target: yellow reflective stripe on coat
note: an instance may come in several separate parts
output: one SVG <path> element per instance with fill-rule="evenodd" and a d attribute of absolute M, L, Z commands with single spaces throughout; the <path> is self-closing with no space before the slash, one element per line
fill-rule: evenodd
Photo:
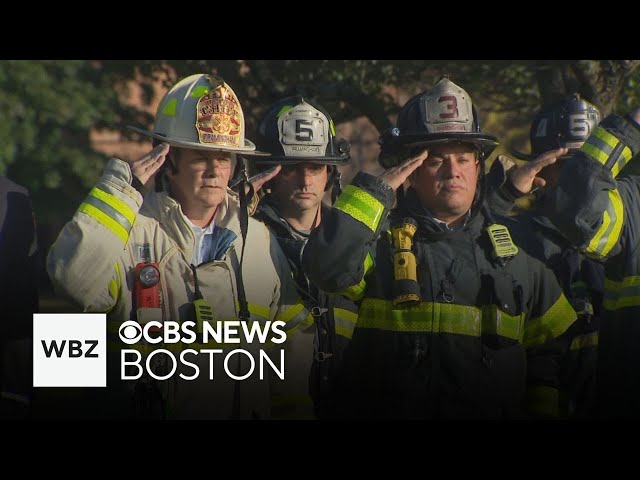
<path fill-rule="evenodd" d="M 335 328 L 336 334 L 346 338 L 351 339 L 355 328 L 358 317 L 358 314 L 347 310 L 335 307 L 334 312 Z"/>
<path fill-rule="evenodd" d="M 585 251 L 586 255 L 592 258 L 599 259 L 606 257 L 617 243 L 621 235 L 624 218 L 624 210 L 622 200 L 618 190 L 612 190 L 608 192 L 609 199 L 609 203 L 606 210 L 603 215 L 603 220 L 600 227 L 590 242 Z"/>
<path fill-rule="evenodd" d="M 352 217 L 362 223 L 374 232 L 376 232 L 384 211 L 384 207 L 382 203 L 366 191 L 352 185 L 348 185 L 339 197 L 334 205 L 334 207 Z"/>
<path fill-rule="evenodd" d="M 619 142 L 619 139 L 601 127 L 597 127 L 592 133 L 585 143 L 579 149 L 593 159 L 604 165 L 607 163 L 611 154 Z"/>
<path fill-rule="evenodd" d="M 611 171 L 614 178 L 615 178 L 631 159 L 633 155 L 631 149 L 627 146 L 625 146 L 612 168 Z"/>
<path fill-rule="evenodd" d="M 615 136 L 602 127 L 597 127 L 585 143 L 581 146 L 580 150 L 604 166 L 610 169 L 613 177 L 615 178 L 630 160 L 633 155 L 631 149 L 626 145 L 621 149 L 620 153 L 613 158 L 612 155 L 615 149 L 620 146 L 620 140 Z"/>
<path fill-rule="evenodd" d="M 103 225 L 126 244 L 131 229 L 135 220 L 135 214 L 131 208 L 124 202 L 115 196 L 104 191 L 94 186 L 77 211 L 83 212 Z"/>
<path fill-rule="evenodd" d="M 367 252 L 364 262 L 364 272 L 362 280 L 357 284 L 337 293 L 353 301 L 358 301 L 362 299 L 364 295 L 366 288 L 366 284 L 365 277 L 373 267 L 374 263 L 370 252 Z"/>
<path fill-rule="evenodd" d="M 559 336 L 565 332 L 577 317 L 575 311 L 565 296 L 561 294 L 554 304 L 541 316 L 531 320 L 525 325 L 523 342 L 526 347 L 538 346 L 543 344 L 550 340 Z"/>
<path fill-rule="evenodd" d="M 125 246 L 128 240 L 129 231 L 106 214 L 88 203 L 84 202 L 79 206 L 78 211 L 86 214 L 104 226 L 121 240 Z"/>
<path fill-rule="evenodd" d="M 294 334 L 301 330 L 305 329 L 307 327 L 311 326 L 314 322 L 314 316 L 305 309 L 307 316 L 305 317 L 299 322 L 295 325 L 289 328 L 286 325 L 285 329 L 286 333 L 288 339 L 292 338 Z"/>
<path fill-rule="evenodd" d="M 570 350 L 578 350 L 586 348 L 597 347 L 599 342 L 599 332 L 592 332 L 587 334 L 576 336 L 572 341 L 570 346 Z"/>
<path fill-rule="evenodd" d="M 132 209 L 123 201 L 117 197 L 98 188 L 99 187 L 95 187 L 90 191 L 89 196 L 100 200 L 115 210 L 121 215 L 125 217 L 129 224 L 133 225 L 136 216 Z"/>
<path fill-rule="evenodd" d="M 629 276 L 620 281 L 616 281 L 605 278 L 605 289 L 603 303 L 604 308 L 608 310 L 617 310 L 623 308 L 640 306 L 640 276 Z"/>
<path fill-rule="evenodd" d="M 424 332 L 458 334 L 478 337 L 482 334 L 493 334 L 521 341 L 523 333 L 524 314 L 517 316 L 512 316 L 500 310 L 494 305 L 487 305 L 482 307 L 426 302 L 416 306 L 402 309 L 394 309 L 391 301 L 376 299 L 365 299 L 360 307 L 356 328 L 370 328 L 389 331 L 402 332 Z"/>
<path fill-rule="evenodd" d="M 310 313 L 304 306 L 302 303 L 296 303 L 287 309 L 279 313 L 275 320 L 280 320 L 286 323 L 284 330 L 288 331 L 293 329 L 300 324 L 309 317 Z"/>
<path fill-rule="evenodd" d="M 526 409 L 528 413 L 535 416 L 558 417 L 559 415 L 560 397 L 559 390 L 556 388 L 548 386 L 539 385 L 537 386 L 528 387 L 526 394 Z"/>

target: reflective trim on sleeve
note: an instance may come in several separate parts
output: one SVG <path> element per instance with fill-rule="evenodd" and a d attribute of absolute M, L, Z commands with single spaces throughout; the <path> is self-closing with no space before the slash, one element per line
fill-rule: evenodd
<path fill-rule="evenodd" d="M 624 210 L 622 200 L 618 190 L 612 190 L 608 192 L 609 200 L 609 205 L 603 215 L 602 224 L 586 248 L 585 253 L 589 257 L 597 259 L 606 258 L 618 241 L 621 235 L 624 218 Z"/>
<path fill-rule="evenodd" d="M 285 326 L 284 330 L 288 331 L 292 329 L 305 320 L 310 314 L 308 310 L 304 306 L 302 303 L 298 303 L 293 305 L 279 314 L 276 319 L 285 322 Z"/>
<path fill-rule="evenodd" d="M 601 127 L 597 127 L 592 133 L 585 143 L 579 149 L 590 157 L 603 165 L 609 160 L 609 157 L 619 142 L 619 139 Z"/>
<path fill-rule="evenodd" d="M 615 281 L 605 278 L 605 289 L 603 303 L 604 308 L 608 310 L 615 310 L 630 307 L 640 306 L 640 276 L 629 276 L 620 281 Z"/>
<path fill-rule="evenodd" d="M 86 201 L 91 197 L 93 197 L 101 201 L 112 208 L 125 218 L 128 221 L 129 225 L 133 225 L 136 215 L 132 209 L 123 201 L 115 196 L 96 187 L 95 187 L 89 192 L 89 197 Z M 97 204 L 93 206 L 100 208 Z"/>
<path fill-rule="evenodd" d="M 129 235 L 129 230 L 126 230 L 123 226 L 106 214 L 92 205 L 85 202 L 83 202 L 78 209 L 78 211 L 84 213 L 104 226 L 121 240 L 125 244 L 127 243 Z"/>
<path fill-rule="evenodd" d="M 625 146 L 621 153 L 616 162 L 613 166 L 611 171 L 614 178 L 615 178 L 631 159 L 633 155 L 629 147 Z"/>
<path fill-rule="evenodd" d="M 104 191 L 94 187 L 79 208 L 78 211 L 86 214 L 100 223 L 122 240 L 126 244 L 131 229 L 135 219 L 135 213 L 127 204 L 115 196 Z"/>
<path fill-rule="evenodd" d="M 576 336 L 572 341 L 570 346 L 570 350 L 576 350 L 593 347 L 597 347 L 599 342 L 599 332 L 592 332 L 587 334 Z"/>
<path fill-rule="evenodd" d="M 548 386 L 539 385 L 527 388 L 526 399 L 527 411 L 532 415 L 536 416 L 559 417 L 559 407 L 560 399 L 559 390 L 556 388 Z"/>
<path fill-rule="evenodd" d="M 353 301 L 358 301 L 362 299 L 364 295 L 366 288 L 366 283 L 365 278 L 375 264 L 369 251 L 365 257 L 364 264 L 364 272 L 363 277 L 359 283 L 348 288 L 338 293 L 343 296 Z"/>
<path fill-rule="evenodd" d="M 612 171 L 611 172 L 614 179 L 630 160 L 633 155 L 629 147 L 621 143 L 620 139 L 615 136 L 602 127 L 597 127 L 585 143 L 581 146 L 580 150 L 593 159 Z"/>
<path fill-rule="evenodd" d="M 559 336 L 565 332 L 577 317 L 573 308 L 564 295 L 561 293 L 556 302 L 541 316 L 531 320 L 524 326 L 524 337 L 523 342 L 526 347 L 531 347 L 541 345 L 550 340 Z"/>
<path fill-rule="evenodd" d="M 384 207 L 382 203 L 366 191 L 352 185 L 348 185 L 344 190 L 335 203 L 334 207 L 352 217 L 362 223 L 374 232 L 376 232 L 384 211 Z"/>
<path fill-rule="evenodd" d="M 351 339 L 357 322 L 358 317 L 357 313 L 352 312 L 347 310 L 335 307 L 334 310 L 334 314 L 335 326 L 336 334 L 346 338 Z"/>
<path fill-rule="evenodd" d="M 287 339 L 291 338 L 300 331 L 314 324 L 314 318 L 312 314 L 308 313 L 308 315 L 301 320 L 303 321 L 299 321 L 294 325 L 289 328 L 289 325 L 285 326 L 285 330 L 287 335 Z M 269 347 L 271 349 L 271 342 Z M 305 312 L 308 312 L 306 309 L 305 308 Z"/>

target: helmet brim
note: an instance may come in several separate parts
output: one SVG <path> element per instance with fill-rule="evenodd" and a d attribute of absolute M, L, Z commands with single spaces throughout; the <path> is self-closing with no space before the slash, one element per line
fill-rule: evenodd
<path fill-rule="evenodd" d="M 499 151 L 499 154 L 508 156 L 524 162 L 529 162 L 539 157 L 539 156 L 532 153 L 525 153 L 514 148 L 505 147 Z"/>
<path fill-rule="evenodd" d="M 578 153 L 578 149 L 574 150 L 570 150 L 567 154 L 557 157 L 557 160 L 563 160 L 572 158 Z M 536 159 L 550 150 L 546 150 L 546 151 L 535 153 L 530 154 L 528 160 L 534 160 Z"/>
<path fill-rule="evenodd" d="M 254 143 L 246 139 L 244 141 L 244 147 L 237 147 L 216 145 L 172 139 L 160 134 L 142 129 L 134 126 L 127 126 L 128 129 L 145 136 L 160 140 L 167 143 L 172 146 L 197 150 L 218 151 L 241 154 L 245 156 L 270 156 L 270 154 L 266 152 L 257 151 Z"/>
<path fill-rule="evenodd" d="M 399 136 L 396 141 L 401 145 L 412 148 L 413 147 L 427 146 L 450 143 L 470 143 L 478 146 L 483 150 L 494 148 L 498 143 L 497 138 L 493 136 L 481 133 L 443 133 L 441 134 L 408 134 Z"/>
<path fill-rule="evenodd" d="M 280 156 L 276 156 L 262 157 L 256 160 L 255 164 L 264 165 L 274 165 L 278 164 L 282 165 L 304 163 L 308 163 L 332 165 L 345 165 L 349 163 L 350 157 L 349 153 L 338 157 L 328 157 L 324 156 L 314 157 L 302 157 Z"/>

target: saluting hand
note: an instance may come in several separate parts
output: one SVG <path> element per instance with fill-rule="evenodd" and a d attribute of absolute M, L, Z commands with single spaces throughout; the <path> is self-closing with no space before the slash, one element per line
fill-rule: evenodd
<path fill-rule="evenodd" d="M 166 157 L 170 150 L 169 144 L 163 143 L 153 148 L 149 153 L 148 153 L 137 160 L 129 163 L 133 174 L 145 188 L 148 188 L 148 184 L 153 178 L 166 159 Z"/>
<path fill-rule="evenodd" d="M 424 150 L 416 156 L 409 159 L 387 170 L 378 177 L 387 184 L 395 191 L 400 187 L 415 170 L 421 166 L 428 156 L 428 151 Z"/>
<path fill-rule="evenodd" d="M 516 168 L 510 169 L 509 178 L 513 186 L 519 191 L 524 194 L 529 194 L 532 190 L 546 186 L 546 181 L 542 178 L 537 176 L 540 171 L 547 166 L 555 163 L 558 157 L 567 154 L 568 150 L 566 147 L 545 152 L 534 160 L 528 162 Z"/>
<path fill-rule="evenodd" d="M 262 187 L 266 183 L 273 178 L 279 173 L 281 169 L 281 165 L 277 165 L 265 171 L 255 175 L 249 178 L 249 182 L 252 184 L 254 192 L 257 193 Z M 249 187 L 247 184 L 245 187 L 245 193 L 248 194 L 249 192 Z"/>

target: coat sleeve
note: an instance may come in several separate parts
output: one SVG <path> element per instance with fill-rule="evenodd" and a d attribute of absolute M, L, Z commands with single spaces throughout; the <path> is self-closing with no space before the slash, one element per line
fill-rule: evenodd
<path fill-rule="evenodd" d="M 512 168 L 518 168 L 512 165 L 509 169 L 502 161 L 496 159 L 492 164 L 489 171 L 485 176 L 486 200 L 487 205 L 493 213 L 507 217 L 513 214 L 517 199 L 524 197 L 525 195 L 515 189 L 508 178 L 508 171 Z"/>
<path fill-rule="evenodd" d="M 554 417 L 559 415 L 561 402 L 560 395 L 561 379 L 560 364 L 568 351 L 572 335 L 571 328 L 578 316 L 563 292 L 553 272 L 536 259 L 529 258 L 529 273 L 533 294 L 531 299 L 530 316 L 525 322 L 523 342 L 526 349 L 527 359 L 527 380 L 526 407 L 529 414 L 535 417 Z"/>
<path fill-rule="evenodd" d="M 323 217 L 321 224 L 313 230 L 303 252 L 302 264 L 305 272 L 311 281 L 325 292 L 338 293 L 354 301 L 358 301 L 363 297 L 366 286 L 365 276 L 371 271 L 374 265 L 374 244 L 378 237 L 394 200 L 394 191 L 377 178 L 361 172 L 355 178 L 352 184 L 347 186 L 334 205 Z"/>
<path fill-rule="evenodd" d="M 640 177 L 636 172 L 638 159 L 630 160 L 640 152 L 640 127 L 631 120 L 615 115 L 610 115 L 601 122 L 575 156 L 565 160 L 558 183 L 545 194 L 543 206 L 550 219 L 569 241 L 592 258 L 602 260 L 615 256 L 626 248 L 633 248 L 637 242 L 640 223 L 640 204 L 637 200 L 640 194 Z"/>
<path fill-rule="evenodd" d="M 80 206 L 71 220 L 64 227 L 48 253 L 47 262 L 47 269 L 56 290 L 68 296 L 85 311 L 104 312 L 109 311 L 116 303 L 122 282 L 126 282 L 124 277 L 123 266 L 130 233 L 143 200 L 142 195 L 131 185 L 132 175 L 129 165 L 122 160 L 111 159 L 102 176 Z"/>

